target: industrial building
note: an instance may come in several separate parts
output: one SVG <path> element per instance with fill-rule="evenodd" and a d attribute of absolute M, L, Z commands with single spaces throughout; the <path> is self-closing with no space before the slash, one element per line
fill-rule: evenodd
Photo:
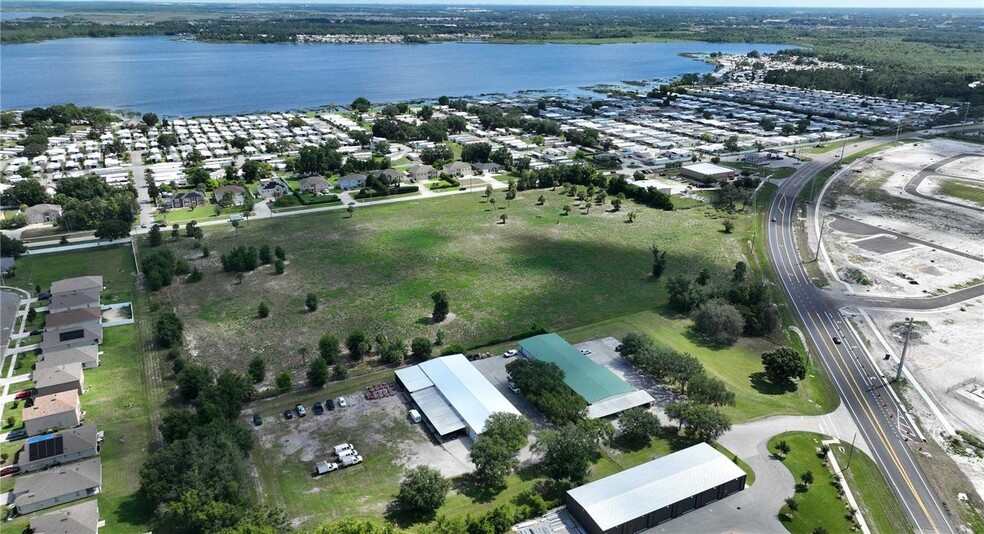
<path fill-rule="evenodd" d="M 744 489 L 746 473 L 728 458 L 706 443 L 701 443 L 680 451 L 568 491 L 566 495 L 567 509 L 588 534 L 630 534 L 650 528 Z"/>
<path fill-rule="evenodd" d="M 427 426 L 440 438 L 446 440 L 464 434 L 475 440 L 485 429 L 485 422 L 492 413 L 505 412 L 520 415 L 519 411 L 461 354 L 457 354 L 438 358 L 410 367 L 396 371 L 397 382 L 407 391 L 414 405 L 419 409 Z"/>
<path fill-rule="evenodd" d="M 607 368 L 594 361 L 555 333 L 549 333 L 519 341 L 520 353 L 527 358 L 556 364 L 565 374 L 565 382 L 571 390 L 583 397 L 589 405 L 587 415 L 589 419 L 608 417 L 637 406 L 647 406 L 655 401 L 648 392 L 635 389 Z"/>
<path fill-rule="evenodd" d="M 681 175 L 697 180 L 703 183 L 712 183 L 733 180 L 737 173 L 734 169 L 709 163 L 698 163 L 696 164 L 683 166 L 681 169 Z"/>

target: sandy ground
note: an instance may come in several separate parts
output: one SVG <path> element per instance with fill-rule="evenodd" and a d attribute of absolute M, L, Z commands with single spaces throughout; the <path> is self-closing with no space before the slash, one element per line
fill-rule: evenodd
<path fill-rule="evenodd" d="M 974 159 L 966 158 L 961 160 L 955 161 L 942 167 L 938 171 L 942 174 L 978 180 L 984 179 L 984 158 Z"/>
<path fill-rule="evenodd" d="M 890 310 L 866 310 L 895 355 L 901 355 L 904 337 L 903 323 L 907 315 L 913 317 L 914 325 L 905 365 L 954 428 L 966 430 L 980 437 L 984 436 L 984 370 L 984 297 L 949 308 L 926 312 L 905 312 Z M 943 428 L 914 387 L 905 387 L 904 396 L 926 430 L 926 435 L 946 449 L 946 445 L 940 436 Z M 984 460 L 951 453 L 953 458 L 974 484 L 979 494 L 984 495 Z M 853 324 L 861 329 L 868 341 L 874 355 L 885 353 L 882 345 L 863 320 L 852 319 Z M 883 373 L 889 377 L 895 376 L 897 359 L 887 361 L 878 359 Z"/>
<path fill-rule="evenodd" d="M 970 254 L 984 255 L 980 245 L 984 237 L 984 221 L 979 212 L 934 202 L 904 193 L 903 186 L 920 170 L 933 163 L 954 155 L 975 152 L 982 154 L 982 160 L 968 158 L 954 162 L 956 172 L 974 172 L 978 166 L 984 166 L 984 147 L 950 140 L 934 140 L 895 148 L 869 156 L 854 166 L 859 172 L 851 172 L 828 190 L 821 214 L 836 213 L 881 228 L 890 230 Z M 866 237 L 833 230 L 829 226 L 824 236 L 826 249 L 841 280 L 850 283 L 854 292 L 896 296 L 923 296 L 948 292 L 984 276 L 984 263 L 921 246 L 890 252 L 872 250 Z M 858 270 L 871 284 L 859 283 L 850 276 Z M 910 284 L 909 279 L 917 279 L 918 285 Z"/>

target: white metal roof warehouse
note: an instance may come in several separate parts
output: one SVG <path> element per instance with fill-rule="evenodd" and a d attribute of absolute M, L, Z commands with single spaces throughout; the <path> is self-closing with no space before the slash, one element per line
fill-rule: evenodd
<path fill-rule="evenodd" d="M 463 430 L 474 439 L 484 431 L 486 419 L 494 412 L 520 413 L 461 353 L 427 361 L 423 363 L 396 371 L 397 379 L 407 391 L 426 419 L 439 436 L 447 437 Z"/>
<path fill-rule="evenodd" d="M 744 488 L 746 473 L 728 458 L 706 443 L 702 443 L 571 490 L 567 492 L 568 510 L 590 534 L 630 534 L 653 526 L 738 491 Z"/>

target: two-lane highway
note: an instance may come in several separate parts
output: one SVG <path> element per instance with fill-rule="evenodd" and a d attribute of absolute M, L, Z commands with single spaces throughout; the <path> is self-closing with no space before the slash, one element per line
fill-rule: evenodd
<path fill-rule="evenodd" d="M 851 330 L 843 323 L 836 301 L 821 292 L 813 285 L 797 250 L 794 238 L 797 196 L 824 168 L 838 161 L 838 149 L 818 156 L 805 164 L 781 184 L 769 210 L 767 235 L 767 249 L 781 285 L 789 299 L 813 350 L 829 373 L 843 402 L 854 418 L 877 463 L 900 501 L 915 529 L 924 532 L 953 532 L 953 527 L 913 455 L 916 439 L 901 408 Z M 861 142 L 846 150 L 848 155 L 891 140 L 884 138 Z"/>

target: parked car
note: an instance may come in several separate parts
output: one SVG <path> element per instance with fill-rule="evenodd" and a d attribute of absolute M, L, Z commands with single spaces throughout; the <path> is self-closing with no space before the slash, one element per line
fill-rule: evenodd
<path fill-rule="evenodd" d="M 518 388 L 514 382 L 510 381 L 508 383 L 508 387 L 513 393 L 518 394 L 520 393 L 520 389 Z"/>
<path fill-rule="evenodd" d="M 32 395 L 33 391 L 33 390 L 29 389 L 27 390 L 23 390 L 16 393 L 14 398 L 20 400 L 18 399 L 23 399 L 28 398 Z"/>
<path fill-rule="evenodd" d="M 333 411 L 335 408 L 335 403 L 334 399 L 328 399 L 324 402 L 326 406 L 329 411 Z"/>
<path fill-rule="evenodd" d="M 420 414 L 418 410 L 414 409 L 410 409 L 412 410 L 409 410 L 409 417 L 412 423 L 416 424 L 421 422 L 422 420 L 421 414 Z"/>
<path fill-rule="evenodd" d="M 299 417 L 305 417 L 307 414 L 305 407 L 301 404 L 296 404 L 295 409 Z"/>
<path fill-rule="evenodd" d="M 591 350 L 587 349 L 580 349 L 580 352 L 585 355 L 588 355 L 592 353 Z"/>
<path fill-rule="evenodd" d="M 34 330 L 29 333 L 30 336 L 35 336 L 44 334 L 44 331 L 40 329 L 36 330 Z"/>
<path fill-rule="evenodd" d="M 314 403 L 313 407 L 313 411 L 315 415 L 320 415 L 324 413 L 324 408 L 321 402 L 319 401 Z"/>
<path fill-rule="evenodd" d="M 347 403 L 345 397 L 341 396 L 342 397 L 338 397 L 337 403 L 338 407 L 344 408 L 347 407 Z"/>
<path fill-rule="evenodd" d="M 285 410 L 283 414 L 285 419 L 288 420 L 292 419 L 293 417 L 293 412 L 290 410 Z"/>
<path fill-rule="evenodd" d="M 350 450 L 354 448 L 353 447 L 350 443 L 341 443 L 343 444 L 336 445 L 333 449 L 334 454 L 338 455 L 342 452 L 346 450 Z"/>
<path fill-rule="evenodd" d="M 353 448 L 343 450 L 337 454 L 340 460 L 344 460 L 345 458 L 359 455 L 357 450 Z"/>
<path fill-rule="evenodd" d="M 0 476 L 3 476 L 16 474 L 20 471 L 20 467 L 16 466 L 9 466 L 3 468 L 0 472 Z"/>
<path fill-rule="evenodd" d="M 341 459 L 342 466 L 346 467 L 361 463 L 362 463 L 363 459 L 360 455 L 353 455 L 351 456 L 347 456 Z"/>
<path fill-rule="evenodd" d="M 510 349 L 506 351 L 505 351 L 503 355 L 503 357 L 507 358 L 516 356 L 518 354 L 518 350 L 514 349 Z"/>
<path fill-rule="evenodd" d="M 11 431 L 7 435 L 7 441 L 12 441 L 26 437 L 27 437 L 27 433 L 25 429 L 19 429 Z"/>
<path fill-rule="evenodd" d="M 262 418 L 260 414 L 258 413 L 254 413 L 252 420 L 254 426 L 261 426 L 262 424 Z"/>

